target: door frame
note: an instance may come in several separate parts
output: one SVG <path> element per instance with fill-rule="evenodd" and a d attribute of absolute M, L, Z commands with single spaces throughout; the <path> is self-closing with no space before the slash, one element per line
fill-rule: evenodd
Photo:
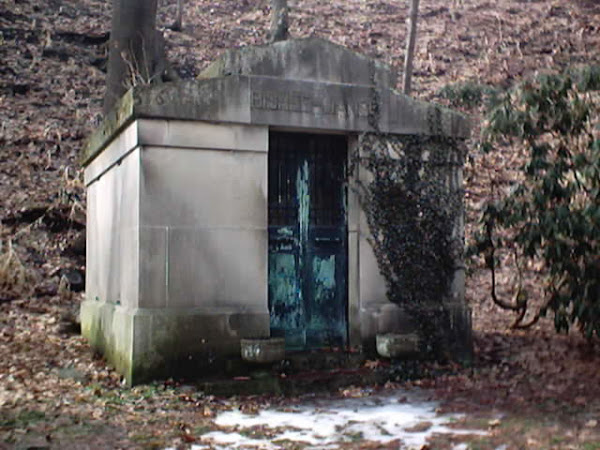
<path fill-rule="evenodd" d="M 352 179 L 356 179 L 358 172 L 350 173 L 352 155 L 358 145 L 358 136 L 354 133 L 341 132 L 336 130 L 299 129 L 292 127 L 269 127 L 267 149 L 270 149 L 271 139 L 272 134 L 281 133 L 289 133 L 305 135 L 319 135 L 346 136 L 346 180 L 346 240 L 345 253 L 346 261 L 345 304 L 346 328 L 346 348 L 360 349 L 362 343 L 361 330 L 359 296 L 360 289 L 359 284 L 359 234 L 360 208 L 357 195 L 350 186 Z M 266 233 L 267 249 L 266 255 L 267 259 L 267 287 L 269 279 L 268 260 L 270 256 L 270 237 L 269 204 L 268 200 L 271 187 L 267 181 L 266 203 L 267 229 Z M 269 303 L 269 294 L 267 288 L 267 299 L 266 303 L 270 322 L 271 309 Z M 270 168 L 267 157 L 266 171 L 267 175 L 267 180 Z"/>

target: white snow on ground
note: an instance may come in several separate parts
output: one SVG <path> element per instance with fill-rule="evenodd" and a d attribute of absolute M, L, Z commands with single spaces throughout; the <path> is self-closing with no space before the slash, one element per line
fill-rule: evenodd
<path fill-rule="evenodd" d="M 216 416 L 215 424 L 230 432 L 221 431 L 208 433 L 202 436 L 202 442 L 213 448 L 281 449 L 277 442 L 290 441 L 320 448 L 336 448 L 336 443 L 370 441 L 385 443 L 398 439 L 403 443 L 403 448 L 420 448 L 432 434 L 437 433 L 458 435 L 463 434 L 486 434 L 479 430 L 459 430 L 445 426 L 460 416 L 440 415 L 435 412 L 437 403 L 424 401 L 414 394 L 409 394 L 405 391 L 391 391 L 384 394 L 378 394 L 360 398 L 311 398 L 286 410 L 266 409 L 255 415 L 247 415 L 237 411 L 228 411 Z M 206 448 L 206 446 L 191 446 L 195 450 Z M 262 438 L 263 433 L 271 436 Z M 253 429 L 258 431 L 252 434 Z"/>

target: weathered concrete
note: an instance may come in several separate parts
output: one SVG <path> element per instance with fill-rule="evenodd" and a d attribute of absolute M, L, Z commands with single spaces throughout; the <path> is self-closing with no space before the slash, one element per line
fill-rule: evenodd
<path fill-rule="evenodd" d="M 87 338 L 93 348 L 102 353 L 118 372 L 122 374 L 128 381 L 132 383 L 133 343 L 133 321 L 125 308 L 112 303 L 102 302 L 98 300 L 92 300 L 88 297 L 81 305 L 80 314 L 82 335 Z"/>
<path fill-rule="evenodd" d="M 336 44 L 319 38 L 311 38 L 287 40 L 268 45 L 247 47 L 227 51 L 200 74 L 198 78 L 202 79 L 222 77 L 232 75 L 264 76 L 290 80 L 301 80 L 328 83 L 376 86 L 387 88 L 394 87 L 396 83 L 396 75 L 390 67 Z"/>
<path fill-rule="evenodd" d="M 93 347 L 102 352 L 110 363 L 125 377 L 129 385 L 137 384 L 159 378 L 166 378 L 174 375 L 195 377 L 212 373 L 224 367 L 224 358 L 240 359 L 240 338 L 252 337 L 268 336 L 269 320 L 268 312 L 256 313 L 237 313 L 187 309 L 130 309 L 117 305 L 86 300 L 82 305 L 81 311 L 82 321 L 82 334 L 89 340 Z"/>
<path fill-rule="evenodd" d="M 241 355 L 243 360 L 249 362 L 257 364 L 268 364 L 283 361 L 285 357 L 285 338 L 265 338 L 263 339 L 257 338 L 251 339 L 241 339 Z"/>
<path fill-rule="evenodd" d="M 88 186 L 87 207 L 87 245 L 86 296 L 88 300 L 105 302 L 109 300 L 113 303 L 136 307 L 138 294 L 137 270 L 138 266 L 138 241 L 136 231 L 139 226 L 139 174 L 140 154 L 139 150 L 134 150 L 121 160 L 121 164 L 117 165 L 94 183 Z"/>
<path fill-rule="evenodd" d="M 414 358 L 419 353 L 419 337 L 417 333 L 405 333 L 401 334 L 397 333 L 392 333 L 388 334 L 378 334 L 376 337 L 376 341 L 377 353 L 381 356 L 387 358 Z"/>

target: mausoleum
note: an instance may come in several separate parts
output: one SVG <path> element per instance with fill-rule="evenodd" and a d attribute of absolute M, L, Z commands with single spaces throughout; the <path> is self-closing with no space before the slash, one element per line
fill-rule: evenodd
<path fill-rule="evenodd" d="M 364 132 L 388 136 L 441 135 L 463 140 L 470 132 L 465 117 L 439 106 L 417 101 L 395 91 L 395 73 L 383 64 L 332 43 L 313 37 L 227 51 L 195 80 L 133 87 L 121 100 L 92 137 L 84 155 L 87 196 L 87 253 L 86 296 L 81 308 L 82 334 L 132 383 L 180 374 L 184 369 L 202 371 L 228 358 L 239 358 L 241 338 L 284 336 L 288 352 L 333 348 L 373 348 L 376 334 L 402 331 L 411 325 L 400 307 L 386 299 L 386 288 L 369 242 L 369 229 L 351 181 L 369 176 L 348 162 Z M 469 346 L 470 314 L 464 303 L 464 266 L 457 259 L 451 286 L 442 300 L 452 312 L 449 324 L 463 349 Z M 449 189 L 460 190 L 462 181 L 460 164 L 455 164 Z M 453 227 L 462 234 L 462 218 Z"/>

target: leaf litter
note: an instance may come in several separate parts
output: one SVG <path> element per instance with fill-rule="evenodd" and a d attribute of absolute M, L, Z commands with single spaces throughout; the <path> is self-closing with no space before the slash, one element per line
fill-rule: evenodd
<path fill-rule="evenodd" d="M 186 390 L 175 382 L 156 383 L 129 390 L 121 385 L 120 376 L 89 348 L 86 341 L 65 326 L 65 317 L 73 317 L 83 294 L 64 295 L 59 291 L 62 268 L 85 269 L 81 250 L 73 251 L 74 243 L 81 238 L 85 197 L 78 158 L 86 138 L 100 121 L 107 49 L 103 39 L 110 27 L 110 2 L 99 0 L 0 0 L 0 233 L 4 262 L 16 272 L 3 274 L 7 296 L 0 300 L 0 446 L 23 446 L 59 448 L 143 448 L 193 445 L 201 436 L 220 429 L 214 422 L 221 412 L 245 405 L 244 410 L 263 411 L 265 402 L 256 398 L 221 399 Z M 600 446 L 600 359 L 597 346 L 576 335 L 556 336 L 546 320 L 527 333 L 506 330 L 512 319 L 489 302 L 489 280 L 481 262 L 474 261 L 467 282 L 467 298 L 473 310 L 475 357 L 474 365 L 437 378 L 410 383 L 434 392 L 443 412 L 466 414 L 461 423 L 473 429 L 490 428 L 490 434 L 467 439 L 482 448 L 592 448 Z M 413 82 L 416 98 L 447 103 L 438 93 L 441 88 L 461 81 L 503 88 L 537 72 L 576 65 L 600 63 L 600 8 L 594 0 L 507 0 L 499 3 L 482 0 L 422 0 Z M 184 32 L 174 32 L 165 26 L 173 21 L 176 0 L 161 1 L 158 22 L 166 38 L 170 60 L 183 77 L 192 77 L 226 48 L 265 43 L 268 26 L 268 0 L 191 0 L 185 3 Z M 407 2 L 348 0 L 290 0 L 291 34 L 297 37 L 320 36 L 400 68 L 405 47 Z M 518 152 L 505 148 L 481 156 L 472 141 L 465 171 L 468 237 L 492 185 L 506 188 L 517 175 L 522 162 Z M 528 291 L 539 297 L 538 272 L 534 266 L 525 271 Z M 464 441 L 435 435 L 428 440 L 433 448 L 450 448 Z M 510 260 L 499 278 L 506 292 L 511 293 Z M 346 448 L 361 448 L 359 436 L 356 441 L 344 444 Z"/>

